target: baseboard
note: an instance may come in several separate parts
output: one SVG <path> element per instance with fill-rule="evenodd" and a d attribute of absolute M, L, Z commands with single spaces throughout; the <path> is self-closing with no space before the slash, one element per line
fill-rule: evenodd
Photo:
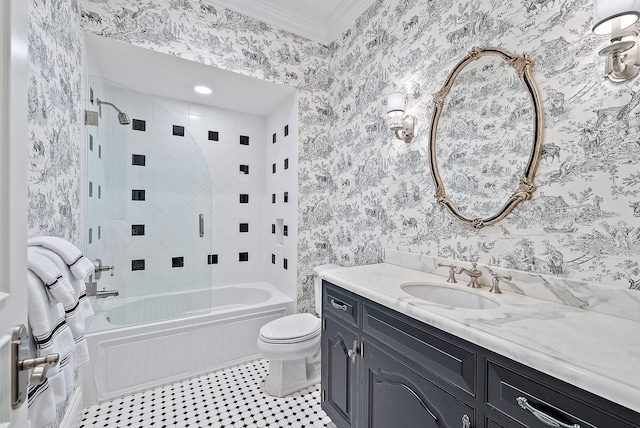
<path fill-rule="evenodd" d="M 69 400 L 67 409 L 63 418 L 58 428 L 79 428 L 82 419 L 83 405 L 83 395 L 81 386 L 77 386 L 74 390 Z"/>

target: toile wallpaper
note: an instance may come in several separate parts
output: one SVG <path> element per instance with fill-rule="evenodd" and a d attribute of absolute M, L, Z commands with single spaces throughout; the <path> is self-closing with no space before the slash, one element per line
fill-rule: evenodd
<path fill-rule="evenodd" d="M 618 288 L 640 288 L 640 176 L 638 172 L 640 120 L 638 80 L 614 85 L 602 79 L 603 63 L 596 53 L 607 41 L 591 33 L 591 0 L 462 1 L 378 0 L 331 46 L 323 46 L 199 0 L 81 0 L 83 30 L 299 89 L 300 162 L 299 177 L 299 309 L 308 311 L 313 301 L 311 267 L 331 260 L 348 266 L 382 261 L 387 248 L 558 276 L 598 282 Z M 538 188 L 532 200 L 521 204 L 500 224 L 476 230 L 457 223 L 434 199 L 427 158 L 428 129 L 432 100 L 452 68 L 473 46 L 498 46 L 517 54 L 527 52 L 535 62 L 533 72 L 545 106 L 545 143 L 536 181 Z M 48 149 L 66 138 L 74 142 L 75 135 L 56 136 L 57 128 L 39 129 L 31 142 L 30 227 L 62 227 L 73 236 L 77 231 L 77 185 L 71 177 L 77 170 L 76 142 L 60 152 Z M 56 67 L 70 67 L 68 72 L 42 70 L 32 88 L 32 122 L 50 113 L 78 112 L 80 77 L 76 78 L 79 36 L 74 32 L 62 38 L 67 53 L 60 61 L 38 62 Z M 418 118 L 418 133 L 410 146 L 396 140 L 386 128 L 385 95 L 398 88 L 408 93 L 408 112 Z M 74 10 L 74 0 L 46 1 L 33 7 L 51 13 Z M 53 36 L 38 49 L 53 56 Z M 47 86 L 45 76 L 64 76 L 51 79 Z M 481 113 L 468 119 L 480 122 Z"/>
<path fill-rule="evenodd" d="M 76 245 L 80 245 L 80 194 L 79 190 L 81 129 L 82 38 L 78 0 L 31 0 L 29 14 L 29 47 L 30 53 L 28 101 L 28 157 L 28 236 L 53 235 L 67 239 Z"/>

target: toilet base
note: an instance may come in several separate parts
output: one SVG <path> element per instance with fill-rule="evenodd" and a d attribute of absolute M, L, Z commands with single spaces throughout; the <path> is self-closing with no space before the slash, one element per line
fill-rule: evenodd
<path fill-rule="evenodd" d="M 269 360 L 269 372 L 265 379 L 265 390 L 269 395 L 281 397 L 285 396 L 302 389 L 320 382 L 320 352 L 307 359 L 283 360 Z"/>

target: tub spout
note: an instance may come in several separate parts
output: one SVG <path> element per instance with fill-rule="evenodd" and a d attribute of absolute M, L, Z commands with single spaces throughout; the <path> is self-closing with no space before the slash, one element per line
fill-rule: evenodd
<path fill-rule="evenodd" d="M 114 296 L 118 296 L 120 291 L 116 290 L 107 290 L 103 289 L 103 290 L 96 291 L 95 295 L 96 299 L 104 298 Z"/>

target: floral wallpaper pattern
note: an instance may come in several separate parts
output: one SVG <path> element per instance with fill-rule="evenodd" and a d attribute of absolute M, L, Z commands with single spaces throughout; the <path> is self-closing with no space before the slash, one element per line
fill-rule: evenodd
<path fill-rule="evenodd" d="M 503 2 L 484 0 L 453 1 L 401 0 L 377 0 L 340 39 L 325 47 L 202 1 L 180 0 L 152 0 L 140 3 L 129 0 L 84 0 L 82 15 L 85 30 L 174 55 L 275 82 L 296 86 L 300 91 L 299 307 L 304 311 L 312 305 L 311 267 L 331 260 L 348 266 L 383 261 L 385 247 L 468 261 L 477 260 L 490 265 L 594 281 L 621 288 L 637 288 L 640 277 L 640 176 L 637 172 L 640 94 L 636 80 L 617 85 L 602 79 L 603 63 L 596 53 L 607 41 L 590 33 L 592 3 L 587 0 Z M 517 54 L 528 53 L 534 61 L 534 75 L 545 105 L 545 145 L 536 180 L 539 187 L 532 200 L 522 204 L 503 222 L 479 231 L 455 222 L 435 201 L 427 164 L 428 122 L 434 93 L 440 88 L 451 68 L 474 46 L 498 46 Z M 411 146 L 397 141 L 387 129 L 384 109 L 386 94 L 398 89 L 408 92 L 408 112 L 419 118 L 418 133 Z"/>
<path fill-rule="evenodd" d="M 80 212 L 79 191 L 81 128 L 82 38 L 78 0 L 31 0 L 30 4 L 29 21 L 29 42 L 30 56 L 28 100 L 29 153 L 28 194 L 28 235 L 32 236 L 49 234 L 67 239 L 76 244 L 80 245 Z"/>

